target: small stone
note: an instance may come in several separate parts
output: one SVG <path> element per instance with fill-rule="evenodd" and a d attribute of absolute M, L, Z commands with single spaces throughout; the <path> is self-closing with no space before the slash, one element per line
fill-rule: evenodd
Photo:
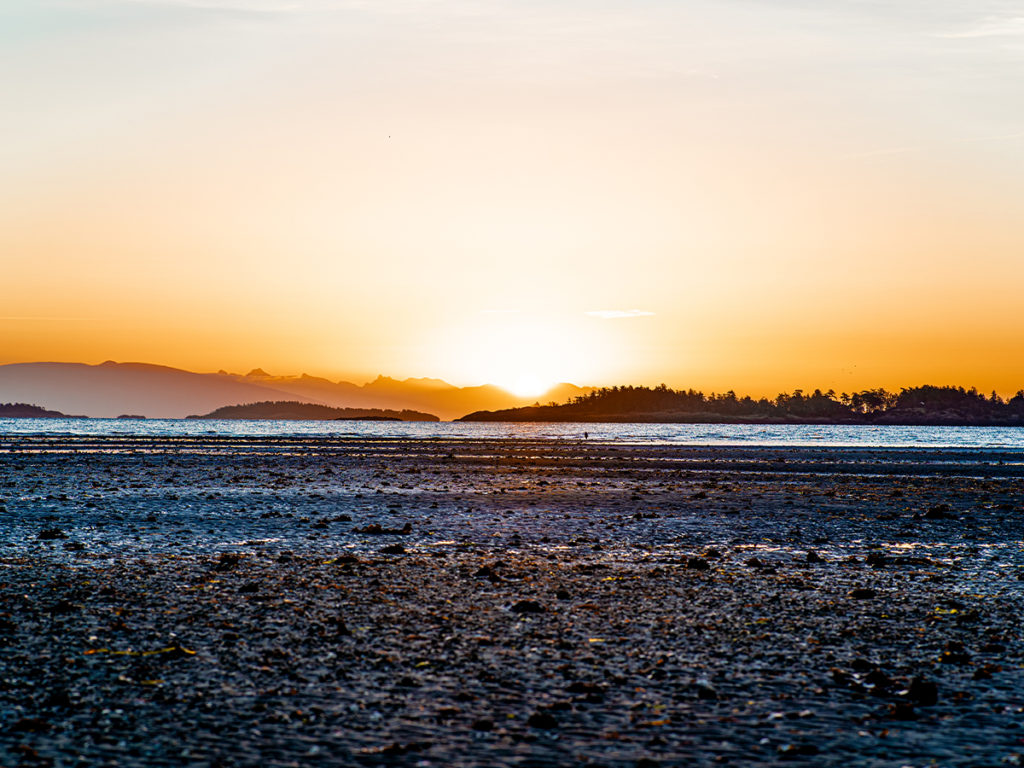
<path fill-rule="evenodd" d="M 234 553 L 221 553 L 213 569 L 214 570 L 220 572 L 225 572 L 231 570 L 238 565 L 241 559 L 241 555 Z"/>
<path fill-rule="evenodd" d="M 809 550 L 806 555 L 805 559 L 807 563 L 812 564 L 816 564 L 824 562 L 824 560 L 818 553 L 813 550 Z"/>
<path fill-rule="evenodd" d="M 700 684 L 695 686 L 698 699 L 703 700 L 712 701 L 717 700 L 719 696 L 716 690 L 708 685 Z"/>
<path fill-rule="evenodd" d="M 866 675 L 864 679 L 865 683 L 872 686 L 876 695 L 880 695 L 889 691 L 893 686 L 893 682 L 887 674 L 879 669 L 875 669 Z"/>
<path fill-rule="evenodd" d="M 967 651 L 963 643 L 959 641 L 949 641 L 940 657 L 940 662 L 950 664 L 964 664 L 970 661 L 970 655 Z"/>
<path fill-rule="evenodd" d="M 509 610 L 514 613 L 522 614 L 531 613 L 542 613 L 546 611 L 546 608 L 537 601 L 529 600 L 520 600 L 513 604 Z"/>
<path fill-rule="evenodd" d="M 382 527 L 379 523 L 370 524 L 362 528 L 355 528 L 353 532 L 366 535 L 407 535 L 412 533 L 412 528 L 411 523 L 406 522 L 403 527 L 399 529 L 395 528 L 390 528 Z"/>
<path fill-rule="evenodd" d="M 74 605 L 65 599 L 61 599 L 49 607 L 48 612 L 51 614 L 66 614 L 74 612 L 76 608 Z"/>
<path fill-rule="evenodd" d="M 938 699 L 936 682 L 927 681 L 920 677 L 914 677 L 911 682 L 908 691 L 908 697 L 921 706 L 931 706 L 936 704 Z"/>
<path fill-rule="evenodd" d="M 855 682 L 853 677 L 850 673 L 838 668 L 832 668 L 830 671 L 833 682 L 837 685 L 846 686 L 853 684 Z"/>
<path fill-rule="evenodd" d="M 26 717 L 18 720 L 10 726 L 10 731 L 17 733 L 41 733 L 51 729 L 51 724 L 43 719 L 35 717 Z"/>
<path fill-rule="evenodd" d="M 502 581 L 501 576 L 496 573 L 490 566 L 485 565 L 480 568 L 474 573 L 474 577 L 477 578 L 486 579 L 492 583 L 498 583 Z"/>
<path fill-rule="evenodd" d="M 558 722 L 555 717 L 548 712 L 536 712 L 527 719 L 527 725 L 532 728 L 541 729 L 553 729 L 558 727 Z"/>
<path fill-rule="evenodd" d="M 689 557 L 686 562 L 687 569 L 703 571 L 709 570 L 710 566 L 709 562 L 705 559 L 697 557 Z"/>
<path fill-rule="evenodd" d="M 912 703 L 908 702 L 895 702 L 889 706 L 888 716 L 893 719 L 900 721 L 911 721 L 917 719 L 917 714 Z"/>
<path fill-rule="evenodd" d="M 61 708 L 69 708 L 73 705 L 68 691 L 64 689 L 56 689 L 51 691 L 43 706 Z"/>
<path fill-rule="evenodd" d="M 604 694 L 604 688 L 600 685 L 595 683 L 582 681 L 575 681 L 566 689 L 569 693 L 578 694 L 591 694 L 595 693 L 600 694 Z"/>
<path fill-rule="evenodd" d="M 330 622 L 334 624 L 336 636 L 351 636 L 351 632 L 342 618 L 336 617 Z"/>
<path fill-rule="evenodd" d="M 791 756 L 813 756 L 819 754 L 819 748 L 813 744 L 800 744 L 798 745 L 790 744 L 779 746 L 778 750 L 782 755 Z"/>
<path fill-rule="evenodd" d="M 871 599 L 877 597 L 877 591 L 871 588 L 856 588 L 849 593 L 849 596 L 856 599 Z"/>

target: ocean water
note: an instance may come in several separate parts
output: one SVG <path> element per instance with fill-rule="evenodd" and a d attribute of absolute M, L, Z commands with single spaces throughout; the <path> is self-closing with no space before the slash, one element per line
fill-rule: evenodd
<path fill-rule="evenodd" d="M 582 440 L 587 432 L 591 441 L 630 444 L 720 446 L 787 446 L 808 447 L 1024 449 L 1024 427 L 955 427 L 921 426 L 693 424 L 517 423 L 233 420 L 123 419 L 0 419 L 0 443 L 5 435 L 185 437 L 217 436 L 230 437 L 342 437 L 412 439 L 477 439 Z"/>

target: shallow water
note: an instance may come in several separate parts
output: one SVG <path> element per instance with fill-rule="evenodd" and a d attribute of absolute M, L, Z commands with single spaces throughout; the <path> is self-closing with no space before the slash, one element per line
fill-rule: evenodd
<path fill-rule="evenodd" d="M 423 439 L 474 439 L 583 440 L 586 433 L 592 441 L 631 444 L 672 445 L 904 448 L 997 448 L 1024 449 L 1024 427 L 985 427 L 818 425 L 544 423 L 390 422 L 244 420 L 124 419 L 0 419 L 0 436 L 35 434 L 58 435 L 163 437 L 167 436 L 308 437 L 370 437 Z"/>

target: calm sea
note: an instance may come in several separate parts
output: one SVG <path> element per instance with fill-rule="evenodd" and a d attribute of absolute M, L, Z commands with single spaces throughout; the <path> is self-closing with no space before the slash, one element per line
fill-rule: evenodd
<path fill-rule="evenodd" d="M 252 420 L 0 419 L 0 436 L 33 434 L 101 436 L 105 435 L 162 436 L 294 436 L 367 437 L 429 439 L 499 439 L 580 440 L 589 432 L 589 440 L 615 443 L 741 446 L 799 446 L 961 448 L 1024 448 L 1024 428 L 876 426 L 665 424 L 608 424 L 419 422 L 285 421 Z"/>

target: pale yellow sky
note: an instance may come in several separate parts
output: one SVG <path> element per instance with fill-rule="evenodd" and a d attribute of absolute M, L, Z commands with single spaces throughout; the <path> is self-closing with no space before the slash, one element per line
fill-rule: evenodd
<path fill-rule="evenodd" d="M 25 0 L 0 8 L 0 41 L 8 64 L 0 73 L 5 118 L 0 153 L 0 362 L 140 360 L 200 370 L 262 368 L 349 378 L 431 376 L 462 384 L 566 380 L 581 384 L 654 383 L 765 393 L 805 386 L 838 389 L 953 382 L 1013 393 L 1024 383 L 1024 65 L 1024 12 L 1010 3 L 749 0 L 613 2 L 512 2 L 297 0 Z"/>

